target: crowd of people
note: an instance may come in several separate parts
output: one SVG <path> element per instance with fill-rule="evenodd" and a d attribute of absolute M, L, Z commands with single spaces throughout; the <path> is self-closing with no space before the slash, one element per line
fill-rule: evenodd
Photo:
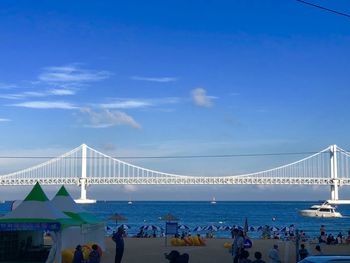
<path fill-rule="evenodd" d="M 350 231 L 348 231 L 348 236 L 346 237 L 340 232 L 335 236 L 331 233 L 327 234 L 326 229 L 324 225 L 321 225 L 320 230 L 320 234 L 318 238 L 318 242 L 321 244 L 326 244 L 330 245 L 341 244 L 350 243 Z"/>

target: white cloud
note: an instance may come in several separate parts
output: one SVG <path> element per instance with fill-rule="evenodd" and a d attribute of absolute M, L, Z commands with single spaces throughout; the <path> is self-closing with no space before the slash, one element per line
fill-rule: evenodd
<path fill-rule="evenodd" d="M 39 109 L 66 109 L 70 110 L 73 109 L 78 109 L 78 107 L 70 103 L 61 101 L 30 101 L 26 102 L 8 105 L 10 106 L 21 107 Z"/>
<path fill-rule="evenodd" d="M 99 105 L 103 108 L 112 109 L 127 109 L 138 108 L 142 108 L 151 106 L 153 105 L 149 102 L 140 100 L 119 100 L 109 103 L 101 104 Z"/>
<path fill-rule="evenodd" d="M 213 96 L 208 96 L 205 89 L 201 88 L 195 88 L 197 89 L 193 89 L 191 93 L 194 104 L 201 107 L 209 107 L 213 106 L 213 99 L 214 99 L 218 98 Z"/>
<path fill-rule="evenodd" d="M 173 82 L 177 81 L 177 78 L 175 77 L 148 77 L 136 76 L 132 76 L 131 79 L 136 80 L 142 81 L 157 82 L 162 83 Z"/>
<path fill-rule="evenodd" d="M 12 120 L 5 118 L 0 118 L 0 122 L 8 122 Z"/>
<path fill-rule="evenodd" d="M 124 99 L 118 98 L 109 103 L 103 103 L 98 105 L 99 107 L 107 109 L 133 109 L 140 108 L 153 107 L 166 104 L 175 104 L 180 102 L 180 99 L 176 97 L 164 97 L 166 98 L 136 99 Z"/>
<path fill-rule="evenodd" d="M 52 89 L 48 91 L 49 93 L 49 94 L 58 96 L 75 95 L 77 91 L 69 89 L 64 89 L 54 88 L 56 89 Z"/>
<path fill-rule="evenodd" d="M 115 111 L 105 110 L 98 112 L 93 111 L 89 108 L 83 108 L 80 110 L 82 114 L 85 114 L 88 118 L 87 120 L 88 124 L 85 124 L 85 127 L 98 128 L 106 128 L 121 125 L 127 125 L 137 129 L 141 129 L 141 125 L 135 121 L 132 117 L 125 113 L 120 111 Z"/>
<path fill-rule="evenodd" d="M 76 92 L 74 90 L 66 89 L 55 88 L 53 89 L 46 90 L 44 91 L 28 91 L 19 93 L 7 94 L 0 95 L 0 98 L 6 99 L 15 100 L 23 99 L 33 97 L 38 97 L 57 96 L 61 96 L 74 95 Z"/>
<path fill-rule="evenodd" d="M 111 73 L 107 71 L 102 71 L 90 70 L 81 68 L 77 65 L 69 65 L 65 66 L 48 67 L 44 69 L 44 72 L 39 75 L 38 78 L 40 81 L 52 83 L 73 83 L 86 82 L 97 81 L 105 79 L 110 77 Z"/>
<path fill-rule="evenodd" d="M 0 89 L 7 90 L 5 89 L 9 89 L 16 88 L 16 85 L 12 84 L 2 83 L 0 83 Z"/>

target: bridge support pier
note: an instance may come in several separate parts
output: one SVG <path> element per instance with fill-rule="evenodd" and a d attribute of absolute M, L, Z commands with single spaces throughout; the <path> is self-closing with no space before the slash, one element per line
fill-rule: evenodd
<path fill-rule="evenodd" d="M 76 203 L 83 204 L 91 204 L 96 203 L 96 200 L 87 199 L 87 185 L 88 185 L 87 181 L 87 177 L 86 173 L 87 169 L 87 148 L 86 144 L 83 144 L 82 147 L 82 158 L 81 156 L 82 162 L 81 166 L 82 172 L 81 177 L 79 181 L 80 183 L 81 191 L 81 195 L 80 199 L 75 200 Z"/>
<path fill-rule="evenodd" d="M 331 186 L 331 199 L 332 201 L 336 201 L 339 200 L 339 182 L 337 174 L 337 147 L 336 145 L 332 145 L 330 149 L 330 164 L 332 183 L 333 183 Z"/>

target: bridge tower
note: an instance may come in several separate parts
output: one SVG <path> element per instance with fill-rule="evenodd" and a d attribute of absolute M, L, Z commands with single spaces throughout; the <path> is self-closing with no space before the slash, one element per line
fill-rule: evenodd
<path fill-rule="evenodd" d="M 81 179 L 80 177 L 79 182 L 81 189 L 81 195 L 80 199 L 75 200 L 76 203 L 85 204 L 89 204 L 96 203 L 96 200 L 87 199 L 87 188 L 88 184 L 87 179 L 87 145 L 82 143 L 81 148 L 82 153 L 81 158 Z"/>
<path fill-rule="evenodd" d="M 338 185 L 339 187 L 339 181 L 337 173 L 337 146 L 335 145 L 331 145 L 330 148 L 330 164 L 332 184 L 331 187 L 331 199 L 332 201 L 336 201 L 339 199 L 339 195 L 338 194 L 339 190 Z"/>

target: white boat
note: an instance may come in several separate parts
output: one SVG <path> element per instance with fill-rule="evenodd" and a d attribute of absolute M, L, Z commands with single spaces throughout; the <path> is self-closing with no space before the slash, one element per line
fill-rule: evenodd
<path fill-rule="evenodd" d="M 211 204 L 216 204 L 216 201 L 214 196 L 211 202 Z"/>
<path fill-rule="evenodd" d="M 340 218 L 342 217 L 341 213 L 337 212 L 336 213 L 336 208 L 332 206 L 327 202 L 324 203 L 320 205 L 314 205 L 307 209 L 301 210 L 299 212 L 301 216 L 308 217 L 312 217 L 331 218 Z"/>
<path fill-rule="evenodd" d="M 129 206 L 130 205 L 134 203 L 132 201 L 128 201 Z"/>

